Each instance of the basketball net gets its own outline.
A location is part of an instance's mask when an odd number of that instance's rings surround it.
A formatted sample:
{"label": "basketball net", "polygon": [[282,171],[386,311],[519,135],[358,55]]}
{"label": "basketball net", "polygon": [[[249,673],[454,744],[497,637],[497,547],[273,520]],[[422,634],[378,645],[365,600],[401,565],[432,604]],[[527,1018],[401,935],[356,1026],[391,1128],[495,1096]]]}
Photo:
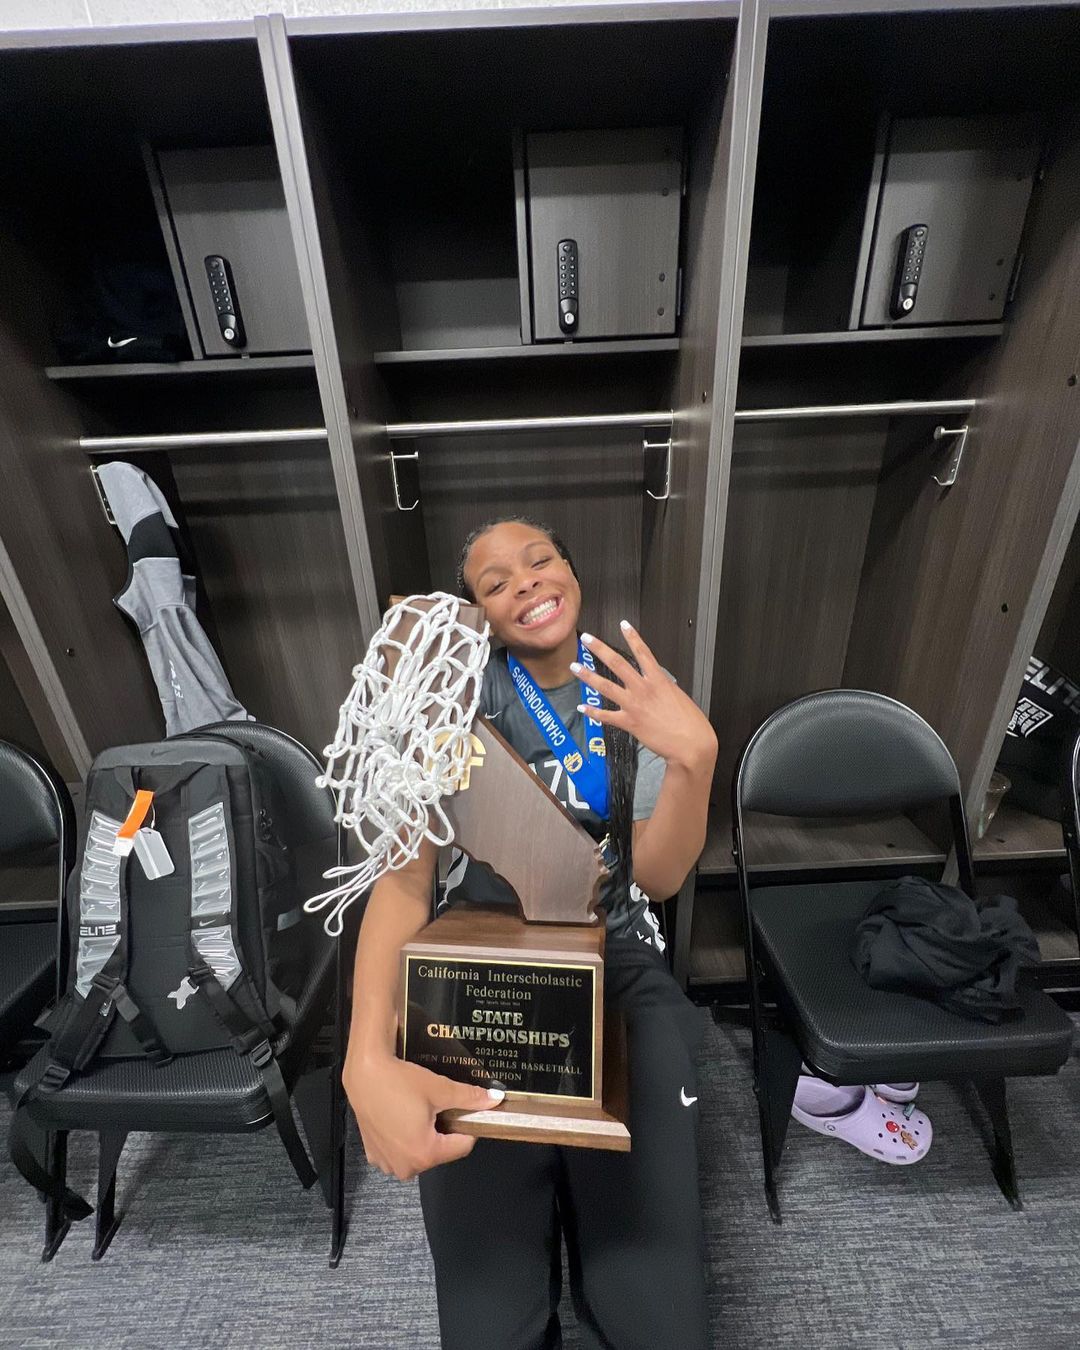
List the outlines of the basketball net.
{"label": "basketball net", "polygon": [[341,708],[335,741],[323,751],[328,768],[316,781],[334,792],[336,822],[354,832],[364,856],[358,863],[334,867],[324,874],[327,879],[340,879],[339,885],[304,902],[308,914],[330,909],[323,926],[330,936],[341,936],[344,911],[386,873],[399,869],[417,856],[425,838],[440,847],[452,843],[455,835],[440,802],[467,780],[473,753],[470,731],[480,702],[483,672],[489,655],[489,625],[478,632],[460,622],[462,600],[439,591],[428,596],[408,597],[389,608],[362,661],[353,671],[354,683]]}

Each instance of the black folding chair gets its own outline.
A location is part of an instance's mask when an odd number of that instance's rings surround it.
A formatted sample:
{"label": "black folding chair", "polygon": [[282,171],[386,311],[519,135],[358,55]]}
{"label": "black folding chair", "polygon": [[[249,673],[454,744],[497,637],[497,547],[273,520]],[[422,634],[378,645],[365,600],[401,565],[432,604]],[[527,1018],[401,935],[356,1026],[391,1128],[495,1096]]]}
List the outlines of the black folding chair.
{"label": "black folding chair", "polygon": [[31,1033],[35,1020],[55,994],[57,975],[57,914],[62,912],[63,891],[74,860],[76,837],[75,812],[67,787],[53,767],[29,751],[9,742],[0,741],[0,856],[10,862],[36,861],[47,849],[55,852],[57,906],[37,921],[27,921],[15,895],[3,897],[11,903],[15,921],[0,922],[0,1068],[10,1064],[21,1042]]}
{"label": "black folding chair", "polygon": [[1012,1207],[1020,1209],[1006,1101],[1007,1077],[1054,1073],[1068,1059],[1073,1024],[1056,1004],[1033,985],[1022,987],[1020,1014],[997,1025],[965,1019],[924,998],[873,989],[862,979],[850,956],[855,928],[881,884],[877,879],[754,886],[753,860],[745,855],[743,817],[747,811],[808,818],[868,816],[916,808],[935,808],[945,815],[963,891],[975,895],[971,856],[957,767],[937,733],[911,709],[880,694],[837,689],[805,696],[775,711],[753,735],[742,753],[733,782],[733,845],[742,902],[754,1048],[754,1086],[758,1098],[767,1200],[774,1221],[780,1222],[777,1175],[802,1062],[822,1078],[840,1085],[939,1079],[971,1080],[985,1106],[994,1132],[993,1171]]}
{"label": "black folding chair", "polygon": [[[93,1260],[102,1258],[119,1225],[115,1202],[117,1166],[129,1131],[251,1133],[274,1122],[265,1081],[249,1056],[226,1049],[180,1056],[159,1067],[144,1059],[102,1061],[75,1075],[57,1091],[31,1097],[30,1117],[51,1134],[50,1174],[65,1183],[67,1132],[82,1129],[99,1135],[96,1230]],[[309,975],[293,1016],[272,1046],[287,1089],[300,1114],[326,1203],[332,1210],[331,1266],[338,1265],[345,1238],[344,1192],[345,1105],[341,1079],[345,1040],[343,943],[330,941],[315,918],[307,918],[297,929],[297,941],[306,941]],[[192,736],[213,734],[260,751],[273,773],[283,801],[285,841],[297,862],[303,896],[323,889],[322,872],[343,856],[331,793],[314,785],[321,766],[311,751],[283,732],[258,723],[225,722],[198,729]],[[44,1261],[53,1256],[69,1227],[61,1201],[51,1198],[47,1205]],[[15,1090],[20,1097],[44,1070],[44,1051],[20,1074]],[[333,1014],[326,1055],[311,1053]]]}

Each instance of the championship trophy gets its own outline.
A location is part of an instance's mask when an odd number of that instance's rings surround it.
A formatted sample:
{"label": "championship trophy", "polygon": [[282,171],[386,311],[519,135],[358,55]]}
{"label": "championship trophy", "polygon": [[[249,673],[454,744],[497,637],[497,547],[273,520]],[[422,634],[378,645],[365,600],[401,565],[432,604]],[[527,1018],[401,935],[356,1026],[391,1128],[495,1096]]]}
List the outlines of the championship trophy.
{"label": "championship trophy", "polygon": [[415,857],[425,837],[441,846],[453,842],[475,862],[489,866],[516,894],[518,906],[454,904],[403,947],[401,958],[398,1051],[402,1058],[459,1081],[505,1090],[505,1101],[490,1110],[441,1112],[440,1127],[477,1136],[628,1151],[625,1030],[620,1018],[603,1016],[604,919],[597,907],[606,870],[601,848],[491,724],[477,714],[489,632],[480,608],[440,593],[392,601],[345,702],[323,781],[335,791],[338,820],[356,833],[365,860],[327,874],[349,878],[334,890],[306,902],[309,912],[333,905],[326,930],[340,935],[342,910],[383,874]]}

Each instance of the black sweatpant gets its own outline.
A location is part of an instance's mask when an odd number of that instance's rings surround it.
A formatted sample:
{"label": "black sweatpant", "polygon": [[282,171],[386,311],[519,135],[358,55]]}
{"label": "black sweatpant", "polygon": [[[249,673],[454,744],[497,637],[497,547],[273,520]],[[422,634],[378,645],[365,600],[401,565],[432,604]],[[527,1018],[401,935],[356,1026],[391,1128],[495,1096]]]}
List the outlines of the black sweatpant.
{"label": "black sweatpant", "polygon": [[429,1170],[420,1177],[420,1197],[435,1269],[443,1350],[555,1350],[562,1344],[557,1313],[561,1279],[560,1234],[566,1243],[572,1295],[584,1345],[593,1350],[703,1350],[707,1344],[704,1246],[698,1175],[696,1058],[703,1030],[702,1016],[682,994],[656,950],[632,937],[608,941],[605,962],[605,1006],[620,1008],[627,1020],[631,1147],[628,1153],[481,1139],[467,1158]]}

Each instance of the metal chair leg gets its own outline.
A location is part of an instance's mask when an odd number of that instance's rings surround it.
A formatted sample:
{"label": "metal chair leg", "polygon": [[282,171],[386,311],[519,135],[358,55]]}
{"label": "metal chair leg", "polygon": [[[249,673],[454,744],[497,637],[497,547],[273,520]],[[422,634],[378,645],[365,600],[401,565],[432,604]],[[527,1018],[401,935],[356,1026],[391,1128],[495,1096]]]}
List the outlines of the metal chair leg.
{"label": "metal chair leg", "polygon": [[757,1096],[762,1144],[766,1197],[773,1222],[779,1224],[781,1217],[777,1188],[777,1178],[802,1062],[802,1057],[795,1043],[783,1032],[770,1028],[763,1028],[760,1035],[755,1090]]}
{"label": "metal chair leg", "polygon": [[1018,1211],[1023,1209],[1017,1181],[1010,1126],[1007,1109],[1006,1084],[1005,1079],[976,1079],[973,1084],[990,1119],[994,1136],[994,1145],[991,1154],[992,1170],[999,1187],[1013,1209]]}
{"label": "metal chair leg", "polygon": [[345,1175],[348,1108],[342,1081],[347,1043],[346,1025],[349,999],[348,974],[344,944],[339,941],[336,956],[333,1047],[334,1051],[330,1068],[330,1104],[331,1138],[330,1181],[332,1216],[331,1248],[329,1255],[329,1267],[334,1270],[339,1266],[347,1235],[345,1208]]}
{"label": "metal chair leg", "polygon": [[95,1242],[92,1253],[92,1261],[99,1261],[105,1254],[119,1226],[120,1219],[115,1212],[116,1178],[117,1168],[127,1137],[127,1132],[108,1132],[99,1134],[98,1179]]}
{"label": "metal chair leg", "polygon": [[332,1072],[331,1083],[331,1111],[333,1138],[330,1165],[330,1181],[332,1216],[332,1230],[329,1268],[336,1269],[340,1262],[347,1234],[345,1214],[345,1152],[347,1129],[346,1103],[339,1073]]}
{"label": "metal chair leg", "polygon": [[[45,1239],[41,1258],[42,1262],[51,1262],[71,1227],[70,1221],[65,1215],[61,1201],[50,1196],[46,1201],[45,1224]],[[67,1131],[50,1131],[46,1137],[46,1168],[50,1175],[59,1179],[62,1186],[66,1181],[67,1151]]]}

